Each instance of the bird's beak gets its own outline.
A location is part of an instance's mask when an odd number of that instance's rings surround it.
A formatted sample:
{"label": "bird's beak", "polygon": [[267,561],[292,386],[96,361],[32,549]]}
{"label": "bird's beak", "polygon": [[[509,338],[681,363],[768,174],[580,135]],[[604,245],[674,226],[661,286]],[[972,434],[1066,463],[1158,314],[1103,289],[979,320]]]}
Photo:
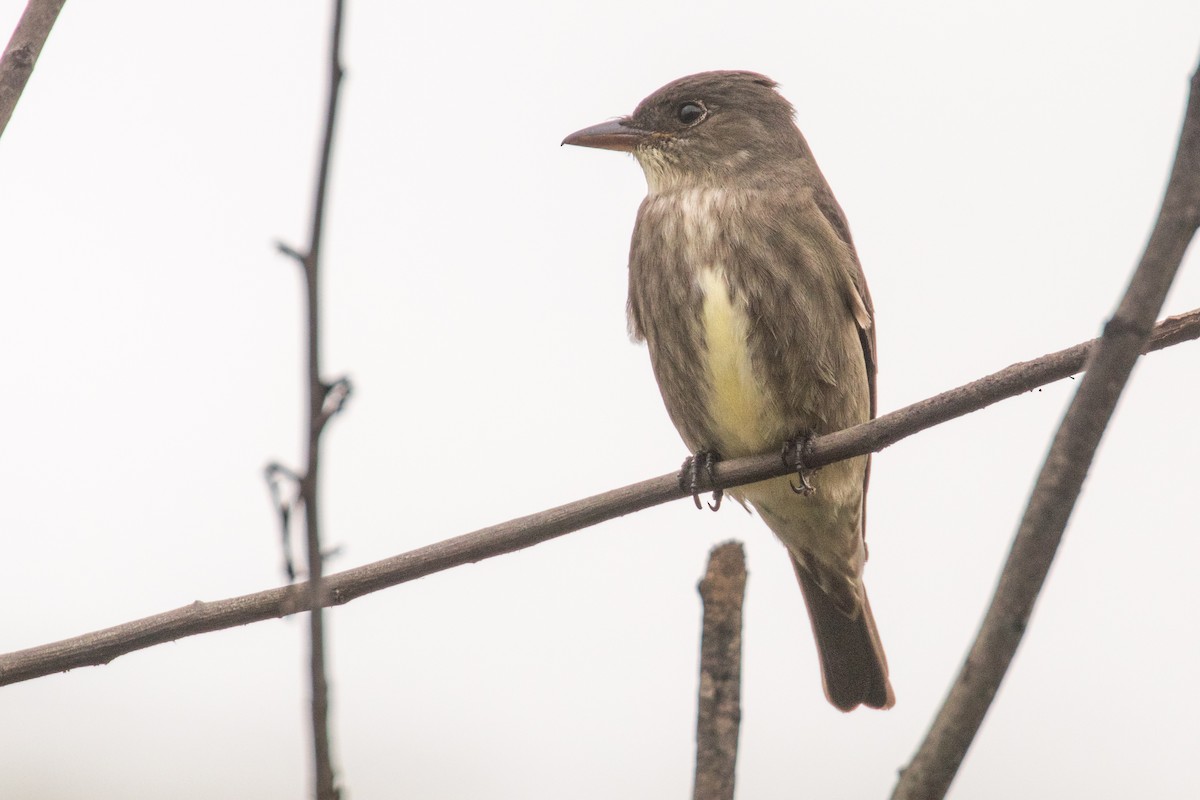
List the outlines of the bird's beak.
{"label": "bird's beak", "polygon": [[572,133],[562,141],[562,145],[573,145],[628,152],[632,152],[642,142],[649,138],[650,133],[634,126],[627,117],[594,125]]}

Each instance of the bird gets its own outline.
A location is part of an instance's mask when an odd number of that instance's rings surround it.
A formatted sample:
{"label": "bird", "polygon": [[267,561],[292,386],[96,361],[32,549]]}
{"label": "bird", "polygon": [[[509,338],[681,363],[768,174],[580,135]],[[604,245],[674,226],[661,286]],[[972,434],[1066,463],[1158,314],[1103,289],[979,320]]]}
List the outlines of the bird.
{"label": "bird", "polygon": [[[570,133],[562,144],[632,153],[644,172],[648,191],[638,210],[629,252],[627,316],[632,339],[645,342],[666,410],[691,453],[680,478],[695,494],[700,472],[712,472],[718,460],[772,452],[801,453],[808,438],[864,423],[876,416],[876,336],[873,305],[846,218],[794,120],[795,110],[771,78],[750,71],[710,71],[679,78],[648,95],[631,114]],[[865,505],[871,462],[868,454],[840,461],[811,472],[800,468],[798,485],[787,475],[728,490],[735,499],[757,513],[788,550],[808,612],[827,700],[839,710],[891,708],[895,701],[887,661],[863,583],[866,558]]]}

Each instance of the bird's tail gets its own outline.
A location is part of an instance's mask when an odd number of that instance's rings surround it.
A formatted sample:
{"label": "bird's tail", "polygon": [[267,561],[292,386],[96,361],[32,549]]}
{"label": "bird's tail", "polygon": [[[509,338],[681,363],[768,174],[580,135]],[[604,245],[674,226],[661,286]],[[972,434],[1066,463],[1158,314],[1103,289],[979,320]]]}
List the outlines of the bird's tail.
{"label": "bird's tail", "polygon": [[895,696],[889,681],[886,658],[864,589],[861,593],[861,609],[855,617],[848,616],[818,584],[812,575],[793,556],[792,560],[809,615],[821,665],[823,686],[829,702],[842,711],[850,711],[861,704],[875,709],[886,709],[894,706]]}

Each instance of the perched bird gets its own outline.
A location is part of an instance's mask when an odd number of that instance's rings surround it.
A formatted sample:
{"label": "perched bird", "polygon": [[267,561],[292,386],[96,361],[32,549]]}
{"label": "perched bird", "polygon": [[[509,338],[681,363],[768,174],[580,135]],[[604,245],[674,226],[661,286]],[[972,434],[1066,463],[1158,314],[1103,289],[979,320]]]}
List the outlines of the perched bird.
{"label": "perched bird", "polygon": [[[694,457],[690,470],[710,469],[715,459],[759,454],[868,421],[876,412],[876,353],[872,303],[845,217],[793,120],[794,110],[770,78],[748,71],[715,71],[688,76],[664,86],[641,102],[632,115],[589,127],[568,136],[563,143],[633,153],[645,173],[649,191],[638,212],[630,250],[628,314],[632,336],[647,342],[653,370],[670,417]],[[788,549],[807,605],[829,702],[846,712],[860,705],[887,709],[895,703],[886,661],[862,580],[866,552],[864,532],[869,456],[841,461],[823,468],[809,487],[803,470],[799,487],[787,476],[731,489],[734,498],[753,507]]]}

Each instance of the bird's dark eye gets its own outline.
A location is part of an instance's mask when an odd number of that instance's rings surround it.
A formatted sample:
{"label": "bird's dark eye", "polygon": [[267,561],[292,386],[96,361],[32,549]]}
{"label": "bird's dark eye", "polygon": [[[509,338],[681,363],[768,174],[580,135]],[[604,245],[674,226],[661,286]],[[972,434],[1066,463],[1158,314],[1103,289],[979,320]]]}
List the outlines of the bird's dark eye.
{"label": "bird's dark eye", "polygon": [[683,103],[678,109],[677,114],[679,121],[686,125],[693,125],[703,120],[708,114],[707,110],[702,104],[695,102]]}

